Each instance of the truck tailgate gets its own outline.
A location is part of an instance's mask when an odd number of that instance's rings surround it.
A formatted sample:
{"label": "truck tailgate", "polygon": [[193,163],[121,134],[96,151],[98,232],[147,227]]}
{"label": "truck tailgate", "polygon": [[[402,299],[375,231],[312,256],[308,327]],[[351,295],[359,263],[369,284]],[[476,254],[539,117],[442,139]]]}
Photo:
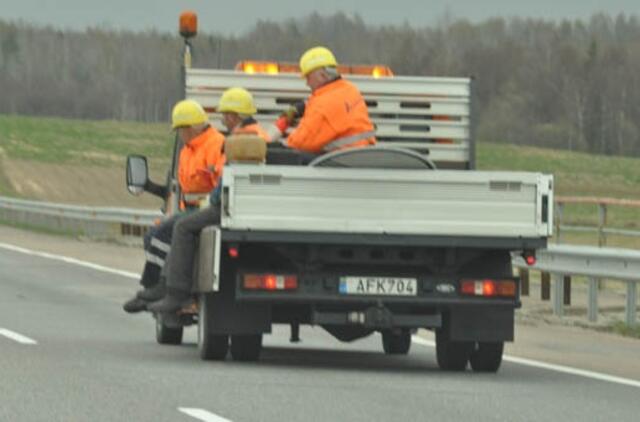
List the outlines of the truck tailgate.
{"label": "truck tailgate", "polygon": [[437,170],[388,170],[282,166],[232,165],[225,168],[222,199],[223,206],[222,228],[234,230],[430,235],[446,236],[511,237],[546,237],[552,234],[553,210],[553,176],[538,173]]}

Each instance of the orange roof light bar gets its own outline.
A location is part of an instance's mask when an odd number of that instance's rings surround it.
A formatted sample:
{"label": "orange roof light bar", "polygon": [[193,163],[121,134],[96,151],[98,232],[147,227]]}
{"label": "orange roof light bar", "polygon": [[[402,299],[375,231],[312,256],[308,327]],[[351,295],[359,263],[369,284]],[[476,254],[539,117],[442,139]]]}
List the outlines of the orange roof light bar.
{"label": "orange roof light bar", "polygon": [[[236,64],[235,69],[236,70],[251,74],[258,73],[274,74],[283,73],[300,73],[300,69],[297,63],[283,62],[251,61],[241,61]],[[380,65],[339,65],[338,70],[341,74],[364,75],[376,78],[387,77],[392,77],[393,73],[388,66]]]}

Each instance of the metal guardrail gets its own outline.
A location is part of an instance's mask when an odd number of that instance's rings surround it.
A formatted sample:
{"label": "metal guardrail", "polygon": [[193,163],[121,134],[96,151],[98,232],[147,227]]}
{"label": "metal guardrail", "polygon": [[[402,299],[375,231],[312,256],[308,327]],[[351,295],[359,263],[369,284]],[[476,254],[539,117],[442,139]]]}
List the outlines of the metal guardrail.
{"label": "metal guardrail", "polygon": [[[561,243],[562,239],[561,235],[564,231],[585,232],[598,232],[598,246],[605,246],[607,241],[607,235],[611,234],[634,237],[640,237],[640,230],[635,230],[607,228],[607,215],[608,207],[615,206],[640,208],[640,200],[636,200],[609,198],[585,197],[565,197],[557,196],[555,199],[555,234],[557,243]],[[598,223],[597,227],[578,226],[573,226],[562,224],[564,209],[566,204],[584,204],[597,206],[598,210]]]}
{"label": "metal guardrail", "polygon": [[69,232],[103,238],[109,238],[125,236],[142,236],[146,231],[162,214],[158,211],[133,209],[113,207],[91,207],[26,200],[4,197],[0,197],[0,220],[51,230]]}
{"label": "metal guardrail", "polygon": [[[524,271],[536,270],[553,275],[554,283],[553,308],[555,315],[563,316],[567,296],[570,296],[570,276],[579,275],[588,277],[589,282],[588,319],[596,322],[598,302],[598,283],[601,278],[622,280],[627,283],[626,308],[626,321],[628,325],[637,325],[637,284],[640,280],[640,251],[624,249],[568,245],[550,245],[547,249],[537,251],[537,263],[530,268],[519,255],[513,258],[513,265]],[[33,201],[4,197],[0,197],[0,220],[48,229],[68,231],[99,237],[142,236],[151,225],[162,215],[160,211],[107,207],[91,207]]]}
{"label": "metal guardrail", "polygon": [[551,274],[554,282],[553,307],[554,315],[563,316],[566,296],[570,294],[570,276],[575,275],[586,276],[589,282],[588,293],[588,319],[595,322],[597,318],[598,304],[598,286],[600,279],[612,279],[626,282],[627,289],[626,294],[625,317],[627,325],[632,326],[637,325],[637,284],[640,280],[640,251],[634,250],[614,248],[602,248],[590,246],[562,245],[549,245],[547,249],[537,251],[537,263],[533,266],[528,266],[520,256],[514,257],[513,264],[522,270],[527,271],[532,269]]}

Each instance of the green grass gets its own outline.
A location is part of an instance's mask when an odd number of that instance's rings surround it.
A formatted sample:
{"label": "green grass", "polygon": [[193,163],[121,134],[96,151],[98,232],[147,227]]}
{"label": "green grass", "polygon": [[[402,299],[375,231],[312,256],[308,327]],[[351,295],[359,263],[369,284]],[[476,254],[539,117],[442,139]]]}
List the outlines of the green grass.
{"label": "green grass", "polygon": [[[136,153],[147,156],[158,168],[167,168],[172,153],[173,136],[167,123],[148,124],[132,122],[98,121],[0,115],[0,157],[66,164],[86,164],[110,167],[116,165],[121,167],[127,154]],[[479,142],[477,150],[478,169],[485,170],[535,171],[555,174],[555,195],[564,196],[586,196],[640,199],[640,158],[600,156],[574,152],[513,145]],[[566,205],[563,215],[563,224],[596,226],[598,222],[598,211],[595,205]],[[627,207],[608,207],[607,227],[640,229],[640,209]],[[2,170],[0,162],[0,195],[14,195]]]}
{"label": "green grass", "polygon": [[640,338],[640,324],[633,326],[628,326],[625,322],[619,321],[611,326],[611,330],[615,333],[628,337],[636,338]]}
{"label": "green grass", "polygon": [[144,124],[132,122],[76,120],[68,119],[17,116],[9,115],[0,115],[0,146],[4,154],[9,158],[58,163],[98,165],[102,166],[121,165],[127,154],[134,153],[143,154],[150,158],[170,159],[173,143],[173,135],[170,131],[168,124]]}
{"label": "green grass", "polygon": [[[478,169],[485,170],[535,171],[554,174],[555,194],[559,196],[588,196],[633,199],[640,200],[640,158],[615,157],[594,155],[576,152],[501,144],[479,143],[477,151]],[[567,204],[563,212],[563,224],[596,226],[599,220],[597,205]],[[640,209],[628,207],[615,206],[607,208],[607,227],[636,229],[640,227]]]}

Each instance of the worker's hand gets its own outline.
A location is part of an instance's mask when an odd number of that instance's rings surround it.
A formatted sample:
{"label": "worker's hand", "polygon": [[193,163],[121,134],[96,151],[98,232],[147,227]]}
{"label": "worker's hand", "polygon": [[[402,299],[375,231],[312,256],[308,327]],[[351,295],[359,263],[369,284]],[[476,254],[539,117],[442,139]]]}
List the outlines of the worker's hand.
{"label": "worker's hand", "polygon": [[298,118],[299,119],[304,114],[305,108],[305,103],[302,101],[297,101],[290,106],[281,116],[285,116],[290,127],[294,124]]}
{"label": "worker's hand", "polygon": [[282,114],[275,122],[274,125],[280,132],[283,136],[290,125],[290,123],[286,115]]}

